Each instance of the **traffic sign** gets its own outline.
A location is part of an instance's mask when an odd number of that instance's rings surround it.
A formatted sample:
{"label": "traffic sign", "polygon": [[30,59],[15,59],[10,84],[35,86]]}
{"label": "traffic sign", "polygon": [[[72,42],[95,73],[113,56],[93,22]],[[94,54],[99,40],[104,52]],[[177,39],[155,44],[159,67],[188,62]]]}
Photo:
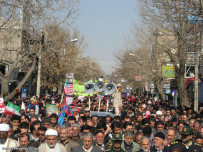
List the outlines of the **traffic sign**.
{"label": "traffic sign", "polygon": [[23,87],[22,90],[21,98],[24,99],[27,97],[27,88],[25,87]]}

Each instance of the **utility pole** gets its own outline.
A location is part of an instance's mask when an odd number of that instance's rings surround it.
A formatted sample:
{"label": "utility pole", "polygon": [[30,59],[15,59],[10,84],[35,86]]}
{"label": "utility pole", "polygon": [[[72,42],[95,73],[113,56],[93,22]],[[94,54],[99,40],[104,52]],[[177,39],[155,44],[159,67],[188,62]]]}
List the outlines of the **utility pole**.
{"label": "utility pole", "polygon": [[37,88],[36,95],[39,99],[40,96],[40,92],[41,82],[41,57],[42,49],[44,42],[44,35],[42,31],[40,38],[39,53],[38,63],[38,67],[37,82]]}
{"label": "utility pole", "polygon": [[29,50],[29,46],[28,48],[29,44],[28,45],[29,41],[28,39],[29,39],[30,23],[30,14],[29,9],[28,9],[30,4],[29,0],[25,0],[23,6],[22,4],[22,8],[20,9],[22,9],[21,20],[22,34],[21,43],[22,47],[21,47],[23,52],[27,51]]}
{"label": "utility pole", "polygon": [[195,49],[195,73],[194,88],[194,111],[198,112],[198,93],[199,95],[198,90],[199,90],[198,87],[199,89],[198,84],[198,75],[199,61],[199,50],[197,49]]}

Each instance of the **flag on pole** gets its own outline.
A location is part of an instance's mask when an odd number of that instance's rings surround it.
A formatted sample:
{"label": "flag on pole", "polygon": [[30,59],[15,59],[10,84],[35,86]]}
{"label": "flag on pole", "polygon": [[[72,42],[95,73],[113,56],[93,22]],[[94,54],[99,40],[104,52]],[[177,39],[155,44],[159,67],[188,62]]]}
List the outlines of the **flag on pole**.
{"label": "flag on pole", "polygon": [[73,84],[66,83],[65,88],[65,94],[68,95],[73,95]]}
{"label": "flag on pole", "polygon": [[22,115],[20,113],[20,107],[16,105],[12,104],[14,103],[9,102],[8,103],[5,109],[4,114],[9,115],[20,115],[18,116]]}
{"label": "flag on pole", "polygon": [[49,116],[53,113],[57,114],[58,116],[58,105],[46,104],[45,107],[47,116]]}
{"label": "flag on pole", "polygon": [[64,96],[63,104],[66,105],[74,104],[74,97],[72,97]]}
{"label": "flag on pole", "polygon": [[5,109],[4,101],[3,98],[0,98],[0,113],[3,113]]}
{"label": "flag on pole", "polygon": [[159,99],[159,95],[157,93],[156,96],[154,98],[155,101],[158,101]]}
{"label": "flag on pole", "polygon": [[195,77],[190,77],[192,78],[188,78],[185,84],[185,86],[188,86],[190,82],[195,80]]}
{"label": "flag on pole", "polygon": [[23,101],[22,102],[21,109],[25,110],[25,105]]}

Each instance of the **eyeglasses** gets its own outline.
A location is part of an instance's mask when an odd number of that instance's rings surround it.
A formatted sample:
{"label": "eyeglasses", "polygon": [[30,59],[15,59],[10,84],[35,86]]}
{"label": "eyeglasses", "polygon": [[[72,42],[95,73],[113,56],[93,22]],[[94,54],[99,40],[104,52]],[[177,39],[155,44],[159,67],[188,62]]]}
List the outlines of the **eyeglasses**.
{"label": "eyeglasses", "polygon": [[37,136],[45,136],[45,134],[37,134]]}

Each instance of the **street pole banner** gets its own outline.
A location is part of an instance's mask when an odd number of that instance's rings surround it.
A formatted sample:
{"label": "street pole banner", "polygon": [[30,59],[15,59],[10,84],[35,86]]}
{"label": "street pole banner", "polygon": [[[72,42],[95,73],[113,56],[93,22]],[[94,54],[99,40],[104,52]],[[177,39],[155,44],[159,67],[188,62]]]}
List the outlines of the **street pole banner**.
{"label": "street pole banner", "polygon": [[72,97],[64,96],[64,99],[63,104],[65,105],[69,105],[73,103],[74,101],[74,97]]}
{"label": "street pole banner", "polygon": [[27,97],[27,88],[25,87],[22,88],[21,98],[24,99]]}
{"label": "street pole banner", "polygon": [[58,105],[46,104],[45,109],[46,107],[46,112],[48,117],[49,116],[53,113],[57,114],[58,116]]}
{"label": "street pole banner", "polygon": [[162,77],[170,78],[174,78],[175,76],[174,66],[162,66]]}
{"label": "street pole banner", "polygon": [[0,98],[0,113],[3,113],[5,111],[5,107],[3,98]]}
{"label": "street pole banner", "polygon": [[67,83],[65,85],[65,94],[68,95],[73,95],[73,84]]}
{"label": "street pole banner", "polygon": [[[85,88],[84,87],[85,83],[80,82],[74,79],[73,80],[73,94],[76,96],[87,96],[85,97],[89,96],[93,96],[93,94],[90,94],[90,95],[86,93]],[[92,80],[88,80],[91,82],[92,82]]]}
{"label": "street pole banner", "polygon": [[141,81],[142,80],[142,76],[140,75],[136,75],[135,77],[135,81]]}
{"label": "street pole banner", "polygon": [[73,79],[74,75],[74,73],[70,73],[68,74],[67,72],[66,77],[66,78],[71,79]]}

